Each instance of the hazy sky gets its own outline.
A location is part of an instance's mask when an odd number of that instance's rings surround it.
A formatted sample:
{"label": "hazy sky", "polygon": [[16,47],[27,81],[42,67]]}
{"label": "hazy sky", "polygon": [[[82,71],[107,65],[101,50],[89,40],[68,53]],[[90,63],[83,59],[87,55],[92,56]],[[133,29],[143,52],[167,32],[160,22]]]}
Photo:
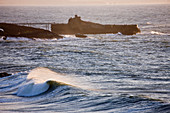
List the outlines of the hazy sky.
{"label": "hazy sky", "polygon": [[170,4],[170,0],[0,0],[0,5],[47,5],[45,6],[52,5],[89,5],[89,4],[93,5],[97,4],[101,5],[103,4],[107,5],[118,4]]}

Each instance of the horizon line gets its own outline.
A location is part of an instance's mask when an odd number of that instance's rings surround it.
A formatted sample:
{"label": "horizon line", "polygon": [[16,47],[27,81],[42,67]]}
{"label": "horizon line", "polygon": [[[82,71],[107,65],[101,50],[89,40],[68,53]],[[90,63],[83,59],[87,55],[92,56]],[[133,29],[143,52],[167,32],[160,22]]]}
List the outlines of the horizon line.
{"label": "horizon line", "polygon": [[121,5],[170,5],[170,3],[115,3],[109,4],[105,3],[107,4],[54,4],[56,5],[52,4],[47,4],[49,5],[41,4],[0,4],[0,6],[106,6]]}

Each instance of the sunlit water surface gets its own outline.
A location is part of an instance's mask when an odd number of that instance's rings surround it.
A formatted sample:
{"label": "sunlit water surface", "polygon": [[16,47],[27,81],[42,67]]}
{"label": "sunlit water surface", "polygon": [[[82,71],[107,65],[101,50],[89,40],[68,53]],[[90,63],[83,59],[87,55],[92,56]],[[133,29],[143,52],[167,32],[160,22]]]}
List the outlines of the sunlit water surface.
{"label": "sunlit water surface", "polygon": [[[86,39],[77,38],[73,35],[64,35],[65,39],[55,40],[31,40],[24,38],[15,38],[9,37],[6,41],[0,40],[0,72],[4,72],[13,73],[13,75],[5,78],[0,78],[0,112],[7,112],[71,112],[102,112],[130,113],[155,112],[170,112],[170,19],[170,5],[157,5],[135,6],[108,6],[56,7],[0,7],[0,22],[25,23],[29,22],[58,23],[66,23],[68,19],[76,14],[80,15],[83,20],[106,24],[138,24],[138,25],[142,32],[136,35],[129,36],[117,34],[111,34],[89,35]],[[44,93],[35,96],[27,97],[18,96],[17,93],[18,89],[33,81],[29,79],[30,75],[34,79],[42,80],[43,77],[44,82],[48,79],[66,83],[66,84],[52,88]],[[61,75],[62,79],[56,79]],[[38,67],[47,67],[45,68],[36,68]],[[35,73],[30,70],[34,69]],[[29,74],[31,71],[33,74]]]}

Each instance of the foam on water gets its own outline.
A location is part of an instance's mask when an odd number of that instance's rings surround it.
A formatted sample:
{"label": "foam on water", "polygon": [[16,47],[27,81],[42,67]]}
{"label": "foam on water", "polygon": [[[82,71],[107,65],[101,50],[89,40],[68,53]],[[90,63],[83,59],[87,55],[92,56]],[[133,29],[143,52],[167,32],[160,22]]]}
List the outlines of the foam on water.
{"label": "foam on water", "polygon": [[[168,11],[169,5],[127,5],[121,6],[116,5],[114,6],[93,6],[83,7],[79,6],[73,7],[0,7],[0,22],[23,23],[42,23],[67,23],[68,18],[74,15],[75,13],[79,15],[85,20],[98,23],[107,24],[138,24],[142,32],[138,34],[131,36],[112,34],[99,34],[95,35],[89,34],[87,38],[77,38],[73,35],[66,35],[64,39],[60,39],[56,41],[51,39],[50,40],[40,39],[28,41],[16,39],[16,41],[4,41],[0,41],[0,68],[1,72],[14,73],[14,75],[6,77],[0,78],[0,112],[29,112],[33,113],[38,112],[61,112],[65,113],[80,112],[84,112],[101,113],[105,112],[132,113],[156,113],[163,112],[168,113],[170,110],[169,80],[170,82],[169,59],[170,54],[169,37],[169,22],[170,15]],[[23,71],[33,69],[29,74],[17,73]],[[38,67],[47,67],[50,69],[44,68],[35,68]],[[95,91],[93,91],[89,89],[100,89]],[[50,70],[51,69],[55,70],[55,72]]]}
{"label": "foam on water", "polygon": [[50,39],[45,39],[35,38],[32,40],[39,41],[55,41],[60,40],[56,38]]}
{"label": "foam on water", "polygon": [[161,35],[165,35],[167,34],[155,31],[151,31],[151,34]]}
{"label": "foam on water", "polygon": [[[76,37],[74,36],[76,35],[62,35],[65,37],[61,38],[57,39],[57,38],[48,39],[34,38],[33,39],[24,37],[7,37],[6,41],[52,41],[65,40],[78,39],[80,38]],[[3,36],[1,39],[0,37],[0,41],[4,41]]]}

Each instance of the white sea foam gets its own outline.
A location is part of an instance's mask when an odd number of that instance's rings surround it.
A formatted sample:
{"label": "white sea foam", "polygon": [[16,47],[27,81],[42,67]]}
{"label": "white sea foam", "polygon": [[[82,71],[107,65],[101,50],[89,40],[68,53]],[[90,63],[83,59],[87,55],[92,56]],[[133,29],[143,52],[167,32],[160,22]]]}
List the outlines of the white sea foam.
{"label": "white sea foam", "polygon": [[146,22],[147,25],[150,25],[152,23],[150,22]]}
{"label": "white sea foam", "polygon": [[155,31],[151,31],[151,34],[161,35],[165,35],[165,33],[163,33]]}
{"label": "white sea foam", "polygon": [[45,39],[37,38],[33,38],[33,40],[38,41],[56,41],[60,39],[55,38],[49,39]]}
{"label": "white sea foam", "polygon": [[57,39],[60,40],[70,40],[75,39],[79,39],[81,38],[74,36],[76,35],[63,35],[63,38]]}
{"label": "white sea foam", "polygon": [[112,36],[123,35],[121,34],[123,33],[119,32],[115,34],[106,34],[106,36]]}
{"label": "white sea foam", "polygon": [[0,28],[0,31],[3,31],[4,33],[4,29]]}
{"label": "white sea foam", "polygon": [[153,35],[165,35],[169,36],[170,34],[161,32],[153,31],[143,31],[139,34],[144,34],[148,35],[152,34]]}

